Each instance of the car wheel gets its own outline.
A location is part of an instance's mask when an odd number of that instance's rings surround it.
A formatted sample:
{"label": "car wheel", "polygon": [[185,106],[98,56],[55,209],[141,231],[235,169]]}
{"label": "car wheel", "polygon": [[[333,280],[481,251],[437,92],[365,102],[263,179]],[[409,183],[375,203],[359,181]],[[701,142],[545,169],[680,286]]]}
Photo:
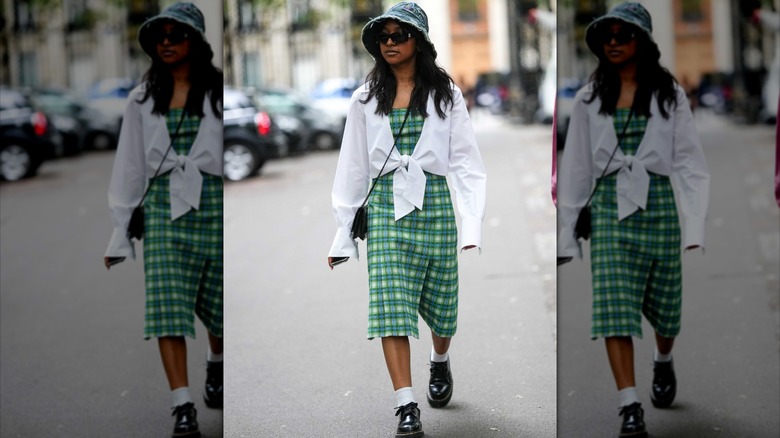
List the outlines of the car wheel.
{"label": "car wheel", "polygon": [[332,135],[326,132],[321,132],[316,134],[315,134],[312,140],[312,145],[315,149],[320,150],[328,150],[333,149],[337,146],[337,142],[336,138]]}
{"label": "car wheel", "polygon": [[26,147],[20,144],[12,143],[1,147],[0,152],[0,176],[7,181],[15,181],[34,174],[35,170],[31,156]]}
{"label": "car wheel", "polygon": [[238,181],[247,178],[259,169],[260,163],[254,151],[245,144],[237,142],[224,144],[224,152],[223,171],[225,178],[231,181]]}
{"label": "car wheel", "polygon": [[106,133],[99,132],[94,134],[91,138],[89,142],[90,145],[93,150],[106,150],[111,149],[114,145],[112,136]]}

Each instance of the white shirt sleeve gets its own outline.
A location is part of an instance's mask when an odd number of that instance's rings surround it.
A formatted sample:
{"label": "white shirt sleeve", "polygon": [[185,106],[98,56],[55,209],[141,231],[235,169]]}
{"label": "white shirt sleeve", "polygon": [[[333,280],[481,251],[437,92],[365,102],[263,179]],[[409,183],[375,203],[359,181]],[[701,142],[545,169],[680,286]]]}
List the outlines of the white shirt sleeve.
{"label": "white shirt sleeve", "polygon": [[671,179],[678,192],[683,235],[682,240],[684,249],[695,244],[704,248],[705,226],[709,203],[709,188],[710,178],[705,158],[687,98],[682,90],[678,88],[677,97],[677,106],[672,116],[676,119],[674,124],[673,161]]}
{"label": "white shirt sleeve", "polygon": [[108,192],[108,202],[114,228],[105,256],[112,257],[135,257],[134,245],[127,235],[127,227],[133,210],[139,203],[143,195],[146,183],[144,150],[140,106],[135,100],[138,96],[131,92],[123,119]]}
{"label": "white shirt sleeve", "polygon": [[575,236],[575,227],[580,210],[584,207],[591,192],[593,183],[593,163],[588,114],[582,90],[576,97],[571,114],[565,143],[565,147],[557,174],[558,242],[557,257],[577,257],[582,258],[582,251],[580,243]]}
{"label": "white shirt sleeve", "polygon": [[[453,90],[453,107],[450,115],[451,121],[449,159],[449,174],[455,191],[458,208],[462,221],[462,227],[460,239],[460,248],[473,245],[482,248],[482,224],[485,213],[486,191],[486,173],[468,112],[461,92],[456,86]],[[435,113],[429,117],[439,117]]]}
{"label": "white shirt sleeve", "polygon": [[356,92],[352,97],[348,114],[332,191],[332,206],[338,229],[329,253],[329,257],[351,257],[358,258],[358,243],[350,237],[351,228],[355,213],[362,204],[368,192],[368,185],[370,181],[365,113],[359,99],[363,93]]}

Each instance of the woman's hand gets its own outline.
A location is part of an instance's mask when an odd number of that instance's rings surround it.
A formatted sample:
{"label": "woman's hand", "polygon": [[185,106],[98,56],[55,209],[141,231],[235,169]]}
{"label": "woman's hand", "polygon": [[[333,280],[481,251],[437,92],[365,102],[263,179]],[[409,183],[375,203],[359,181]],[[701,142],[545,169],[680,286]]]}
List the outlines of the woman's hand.
{"label": "woman's hand", "polygon": [[695,249],[700,248],[700,245],[690,245],[685,248],[685,251],[689,251]]}
{"label": "woman's hand", "polygon": [[475,248],[476,248],[476,245],[469,245],[462,248],[463,251],[468,250]]}
{"label": "woman's hand", "polygon": [[104,256],[104,264],[108,271],[109,270],[111,266],[119,263],[125,260],[125,257],[110,257],[106,256],[105,258]]}

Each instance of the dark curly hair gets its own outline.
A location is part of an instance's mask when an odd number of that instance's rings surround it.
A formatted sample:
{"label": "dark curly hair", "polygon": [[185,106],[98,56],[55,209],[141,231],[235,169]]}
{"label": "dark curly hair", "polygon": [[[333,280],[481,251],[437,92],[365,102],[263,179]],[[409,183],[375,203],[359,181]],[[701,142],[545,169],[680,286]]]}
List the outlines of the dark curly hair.
{"label": "dark curly hair", "polygon": [[[191,62],[190,75],[189,79],[191,84],[186,101],[185,108],[188,114],[204,117],[203,110],[203,102],[205,95],[209,95],[212,110],[217,117],[221,118],[221,106],[223,91],[223,71],[212,64],[214,54],[209,44],[201,38],[197,32],[191,32],[190,47],[189,54]],[[146,85],[144,94],[137,102],[142,103],[146,101],[151,97],[154,103],[153,110],[154,114],[164,115],[168,112],[170,101],[173,95],[173,77],[169,69],[155,53],[152,57],[152,64],[143,77],[143,81]]]}
{"label": "dark curly hair", "polygon": [[[636,78],[638,85],[632,106],[636,114],[650,117],[650,105],[653,94],[657,97],[661,114],[666,120],[670,116],[669,109],[677,107],[676,80],[672,74],[660,64],[660,52],[656,44],[650,40],[646,34],[634,26],[626,23],[620,23],[626,26],[631,26],[637,36],[637,49],[636,53],[637,73]],[[599,64],[590,79],[593,83],[593,94],[584,102],[592,103],[598,96],[601,102],[599,113],[605,115],[611,115],[615,112],[621,89],[621,81],[617,67],[606,59],[606,55],[602,52],[598,52]]]}
{"label": "dark curly hair", "polygon": [[[418,51],[416,60],[415,85],[410,101],[410,108],[412,112],[427,118],[427,102],[430,92],[434,90],[434,100],[437,114],[441,119],[445,119],[447,107],[452,108],[453,102],[452,79],[445,70],[438,66],[435,61],[433,47],[429,45],[420,32],[413,28],[403,28],[403,31],[411,33],[417,43]],[[365,104],[373,98],[377,99],[376,115],[387,115],[391,112],[396,93],[397,83],[390,66],[381,55],[376,58],[374,66],[367,76],[366,80],[369,88],[369,93],[366,99],[360,102]]]}

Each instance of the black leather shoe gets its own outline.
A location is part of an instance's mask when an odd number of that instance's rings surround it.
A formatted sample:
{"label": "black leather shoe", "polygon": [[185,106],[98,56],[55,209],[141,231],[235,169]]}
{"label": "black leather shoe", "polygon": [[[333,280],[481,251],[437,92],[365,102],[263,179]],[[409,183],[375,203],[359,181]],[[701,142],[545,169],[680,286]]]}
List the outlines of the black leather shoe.
{"label": "black leather shoe", "polygon": [[656,408],[668,408],[672,403],[676,395],[676,378],[672,361],[667,362],[654,362],[654,375],[652,383],[651,400],[653,404]]}
{"label": "black leather shoe", "polygon": [[197,412],[192,402],[175,407],[172,415],[176,416],[176,420],[172,436],[173,438],[190,437],[195,438],[200,437],[200,434],[197,421]]}
{"label": "black leather shoe", "polygon": [[420,411],[417,403],[412,402],[406,405],[398,407],[395,415],[400,417],[396,433],[396,438],[419,438],[424,437],[424,433],[422,429],[422,425],[420,419]]}
{"label": "black leather shoe", "polygon": [[430,406],[436,408],[445,407],[449,402],[452,396],[453,388],[453,380],[449,364],[449,359],[445,362],[435,362],[431,361],[430,366],[430,377],[427,395],[427,399]]}
{"label": "black leather shoe", "polygon": [[632,404],[621,408],[619,415],[623,416],[623,420],[619,436],[622,438],[626,437],[637,438],[645,438],[648,436],[646,430],[643,418],[643,410],[640,403],[636,402]]}
{"label": "black leather shoe", "polygon": [[207,362],[207,374],[204,392],[204,403],[210,408],[223,408],[223,362]]}

